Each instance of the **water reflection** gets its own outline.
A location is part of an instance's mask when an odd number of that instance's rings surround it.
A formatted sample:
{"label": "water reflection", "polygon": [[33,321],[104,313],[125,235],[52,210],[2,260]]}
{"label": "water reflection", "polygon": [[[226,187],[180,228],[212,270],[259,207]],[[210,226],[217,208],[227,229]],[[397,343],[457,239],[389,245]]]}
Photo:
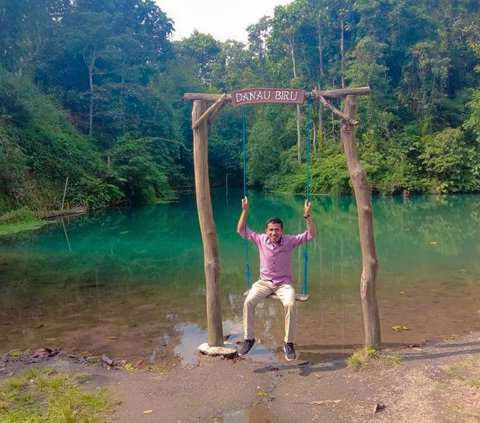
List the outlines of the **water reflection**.
{"label": "water reflection", "polygon": [[[196,363],[194,348],[206,340],[206,320],[202,246],[193,196],[186,196],[177,203],[129,210],[116,210],[93,216],[86,216],[46,226],[40,230],[0,239],[0,352],[44,346],[60,347],[155,363]],[[445,198],[411,197],[407,203],[400,198],[374,198],[375,233],[379,259],[378,294],[382,326],[382,338],[387,344],[397,345],[441,338],[480,327],[479,299],[480,295],[480,196],[457,196]],[[299,359],[316,362],[343,357],[363,341],[363,323],[358,287],[361,264],[356,208],[352,198],[313,197],[313,217],[317,224],[319,238],[309,245],[309,302],[299,303],[298,344]],[[245,289],[243,242],[235,232],[240,206],[241,193],[230,192],[230,198],[220,193],[213,198],[220,251],[224,333],[234,342],[241,338],[242,293]],[[303,231],[302,197],[251,193],[249,225],[260,231],[267,217],[278,214],[284,219],[287,232]],[[283,310],[279,302],[268,300],[258,310],[258,348],[252,352],[253,359],[275,362],[282,359]],[[294,267],[299,289],[303,271],[302,255],[299,250],[294,259]],[[252,277],[256,276],[259,261],[253,246],[250,251]],[[398,333],[391,330],[392,325],[405,325],[411,330]]]}
{"label": "water reflection", "polygon": [[238,410],[225,413],[221,416],[212,417],[212,422],[225,423],[237,423],[260,422],[281,423],[285,421],[277,417],[272,414],[268,407],[258,404],[246,409]]}

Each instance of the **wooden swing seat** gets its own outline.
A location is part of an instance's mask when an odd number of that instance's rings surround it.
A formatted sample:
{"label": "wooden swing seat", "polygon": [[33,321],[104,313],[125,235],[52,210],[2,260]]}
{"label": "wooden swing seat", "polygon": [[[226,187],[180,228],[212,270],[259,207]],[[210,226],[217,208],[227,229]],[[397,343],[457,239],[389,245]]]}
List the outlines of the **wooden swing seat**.
{"label": "wooden swing seat", "polygon": [[[295,294],[295,300],[298,301],[304,302],[308,300],[310,296],[309,294],[297,294],[299,293]],[[266,297],[268,299],[278,300],[280,299],[276,294],[272,294]],[[248,290],[243,293],[244,296],[247,296],[249,291]]]}

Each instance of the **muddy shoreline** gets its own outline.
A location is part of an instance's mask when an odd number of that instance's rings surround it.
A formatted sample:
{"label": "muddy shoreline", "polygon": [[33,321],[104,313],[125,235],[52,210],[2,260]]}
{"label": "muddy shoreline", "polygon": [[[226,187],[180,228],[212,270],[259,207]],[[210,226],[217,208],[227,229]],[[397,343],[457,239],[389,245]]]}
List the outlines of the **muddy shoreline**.
{"label": "muddy shoreline", "polygon": [[118,404],[108,420],[114,422],[130,422],[139,419],[148,422],[260,422],[304,422],[311,421],[334,422],[409,422],[413,421],[432,422],[474,422],[480,420],[480,331],[470,333],[444,342],[389,349],[383,353],[397,355],[400,359],[396,365],[379,359],[370,367],[358,371],[347,368],[345,359],[322,362],[264,363],[247,358],[228,360],[198,355],[197,365],[178,365],[168,369],[158,368],[149,370],[125,369],[122,360],[110,367],[101,356],[82,357],[70,355],[62,351],[42,357],[3,357],[0,366],[0,380],[4,380],[30,366],[41,366],[66,371],[88,373],[91,387],[105,386]]}

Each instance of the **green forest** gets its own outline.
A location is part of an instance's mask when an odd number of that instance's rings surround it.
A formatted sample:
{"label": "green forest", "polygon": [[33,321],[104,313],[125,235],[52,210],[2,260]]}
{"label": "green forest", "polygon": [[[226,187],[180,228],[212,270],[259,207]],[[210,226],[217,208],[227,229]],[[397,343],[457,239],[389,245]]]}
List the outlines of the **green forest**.
{"label": "green forest", "polygon": [[[480,192],[480,2],[473,0],[296,0],[286,6],[277,6],[272,17],[264,17],[247,28],[249,44],[234,41],[220,42],[208,34],[196,32],[178,42],[171,39],[176,23],[153,0],[0,0],[0,214],[17,209],[44,210],[60,208],[66,179],[69,183],[65,201],[69,206],[82,205],[91,209],[167,201],[193,186],[191,103],[182,100],[185,92],[223,93],[250,87],[280,87],[313,90],[369,86],[372,94],[359,100],[357,139],[358,149],[374,194],[394,195],[406,190],[415,195]],[[305,190],[306,106],[264,105],[246,107],[248,138],[248,185],[257,189],[297,193]],[[316,194],[350,194],[352,189],[340,140],[340,121],[326,108],[315,103],[311,112],[311,193]],[[217,188],[242,185],[242,111],[226,106],[209,133],[210,184]]]}

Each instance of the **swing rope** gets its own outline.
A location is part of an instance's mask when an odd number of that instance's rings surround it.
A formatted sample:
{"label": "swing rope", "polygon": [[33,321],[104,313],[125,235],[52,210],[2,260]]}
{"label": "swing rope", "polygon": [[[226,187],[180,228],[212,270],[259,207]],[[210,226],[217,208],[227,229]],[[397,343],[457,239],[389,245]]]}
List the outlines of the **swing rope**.
{"label": "swing rope", "polygon": [[[309,92],[307,95],[307,127],[306,150],[306,200],[310,202],[310,149],[311,127],[311,118],[310,113],[311,97]],[[304,259],[304,265],[303,288],[303,295],[307,295],[308,289],[308,243],[306,243],[304,249],[303,255]]]}
{"label": "swing rope", "polygon": [[[311,127],[311,112],[310,114],[311,96],[309,92],[307,95],[307,129],[306,152],[306,199],[310,202],[310,149]],[[243,155],[243,179],[244,197],[247,197],[247,177],[246,173],[247,165],[247,153],[246,144],[247,140],[246,127],[246,112],[244,106],[242,109],[242,133]],[[303,296],[307,296],[308,288],[308,248],[306,243],[303,254],[304,260],[303,293]],[[245,269],[247,284],[247,288],[250,289],[251,285],[251,277],[249,255],[249,244],[248,240],[245,240]]]}
{"label": "swing rope", "polygon": [[[247,160],[246,137],[247,139],[246,130],[246,112],[244,106],[242,109],[242,133],[243,155],[243,180],[244,198],[248,197],[247,196],[247,179],[246,170]],[[250,289],[251,285],[251,277],[249,257],[249,243],[247,239],[245,239],[245,269],[247,284],[247,288]],[[246,235],[246,225],[245,227],[245,237]]]}

